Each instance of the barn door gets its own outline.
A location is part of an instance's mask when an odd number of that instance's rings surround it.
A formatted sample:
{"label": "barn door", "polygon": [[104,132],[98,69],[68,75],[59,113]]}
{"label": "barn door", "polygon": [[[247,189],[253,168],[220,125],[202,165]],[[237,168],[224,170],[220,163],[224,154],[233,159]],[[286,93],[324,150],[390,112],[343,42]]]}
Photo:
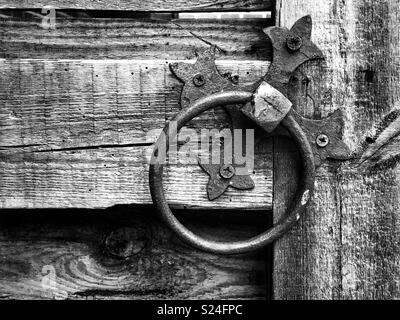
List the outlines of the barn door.
{"label": "barn door", "polygon": [[[18,5],[6,0],[0,2],[0,232],[0,298],[100,299],[105,298],[171,298],[326,299],[399,298],[399,168],[397,164],[399,144],[399,5],[398,1],[313,1],[309,0],[253,1],[120,1],[77,1],[70,3],[51,1],[52,8],[45,2],[18,1]],[[340,161],[327,160],[318,168],[314,195],[305,215],[292,230],[272,246],[256,252],[230,256],[219,256],[198,251],[180,241],[160,220],[153,208],[148,185],[148,156],[157,137],[156,132],[180,110],[180,95],[183,85],[172,73],[168,65],[175,62],[195,61],[196,55],[213,46],[217,47],[216,66],[225,78],[244,84],[256,81],[266,74],[272,58],[272,45],[262,29],[274,25],[290,28],[299,18],[310,14],[313,21],[312,40],[322,50],[327,62],[309,61],[293,73],[290,83],[290,98],[299,114],[311,119],[323,119],[340,108],[344,115],[344,139],[353,155]],[[230,189],[215,201],[208,201],[206,189],[208,177],[197,164],[169,167],[165,178],[167,199],[183,222],[198,233],[216,240],[234,240],[247,238],[268,228],[286,214],[298,184],[301,163],[296,146],[288,138],[263,136],[256,146],[253,190]],[[192,129],[228,127],[231,120],[222,108],[203,113],[187,126]]]}
{"label": "barn door", "polygon": [[[1,208],[0,249],[0,295],[7,298],[40,298],[73,299],[128,298],[132,299],[177,298],[266,298],[270,293],[270,253],[265,250],[244,255],[221,257],[197,251],[181,242],[159,219],[153,208],[149,190],[147,156],[151,153],[155,140],[167,121],[180,111],[180,99],[183,83],[172,74],[169,65],[176,62],[195,62],[196,54],[215,46],[217,69],[227,78],[243,83],[257,81],[266,71],[271,59],[270,44],[262,29],[273,24],[271,16],[273,5],[271,1],[185,1],[78,1],[72,2],[48,1],[1,1],[0,24],[0,204]],[[166,193],[169,202],[186,225],[203,235],[222,240],[233,240],[249,237],[269,227],[272,216],[272,139],[266,139],[258,145],[258,161],[253,175],[258,187],[253,191],[229,190],[216,201],[208,201],[206,189],[208,177],[197,164],[185,166],[170,166],[166,176]],[[229,117],[220,109],[204,113],[187,126],[197,131],[206,127],[218,129],[229,126]]]}
{"label": "barn door", "polygon": [[[298,103],[297,110],[305,116],[312,118],[324,118],[335,110],[342,109],[345,113],[344,139],[353,152],[352,160],[339,163],[328,162],[317,171],[314,199],[305,216],[289,235],[278,241],[274,247],[273,290],[275,299],[399,299],[399,253],[400,173],[398,164],[400,123],[399,112],[400,74],[399,1],[342,1],[282,0],[277,3],[277,24],[289,27],[302,15],[311,14],[313,21],[312,39],[322,50],[326,58],[326,67],[318,63],[309,63],[300,68],[293,76],[292,99]],[[287,200],[292,192],[292,176],[287,173],[297,162],[295,157],[282,156],[293,149],[284,141],[279,141],[275,147],[275,156],[281,161],[275,161],[274,193]],[[280,206],[274,213],[275,218],[284,213]]]}

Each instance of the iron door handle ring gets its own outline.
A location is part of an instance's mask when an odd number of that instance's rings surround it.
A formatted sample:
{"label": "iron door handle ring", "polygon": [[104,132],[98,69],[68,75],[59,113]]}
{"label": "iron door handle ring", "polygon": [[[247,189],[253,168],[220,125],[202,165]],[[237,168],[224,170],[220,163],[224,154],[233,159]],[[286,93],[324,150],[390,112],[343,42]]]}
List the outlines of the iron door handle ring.
{"label": "iron door handle ring", "polygon": [[[184,226],[173,214],[166,200],[163,187],[163,173],[164,165],[163,161],[160,162],[157,155],[161,146],[165,145],[167,153],[169,146],[168,136],[169,126],[169,122],[163,129],[164,134],[161,134],[155,144],[149,169],[149,182],[150,190],[153,202],[167,225],[183,240],[187,243],[197,248],[208,252],[222,254],[233,254],[246,252],[258,249],[273,242],[285,234],[300,218],[304,212],[314,190],[315,170],[313,151],[306,135],[294,118],[290,111],[281,123],[290,133],[300,151],[303,166],[302,174],[297,192],[288,214],[284,216],[270,229],[250,239],[232,242],[227,242],[208,240],[197,235]],[[218,106],[229,105],[241,105],[251,101],[253,96],[252,92],[240,91],[230,91],[213,94],[197,100],[194,104],[178,113],[173,120],[176,124],[178,131],[188,122],[205,111]]]}

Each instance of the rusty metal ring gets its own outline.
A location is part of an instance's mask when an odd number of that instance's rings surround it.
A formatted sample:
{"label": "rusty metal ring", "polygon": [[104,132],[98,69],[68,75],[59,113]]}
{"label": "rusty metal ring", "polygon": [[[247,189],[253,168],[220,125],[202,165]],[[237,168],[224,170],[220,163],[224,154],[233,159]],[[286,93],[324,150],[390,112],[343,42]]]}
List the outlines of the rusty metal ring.
{"label": "rusty metal ring", "polygon": [[[212,253],[227,254],[241,253],[258,249],[274,241],[283,235],[298,221],[305,210],[305,208],[310,199],[314,188],[315,170],[314,159],[312,149],[305,134],[294,118],[290,111],[281,123],[290,133],[300,150],[303,166],[302,176],[298,190],[289,214],[280,219],[275,226],[261,234],[249,239],[235,242],[224,242],[208,240],[201,237],[195,234],[178,221],[170,209],[165,197],[162,180],[164,164],[160,162],[157,156],[159,151],[160,146],[165,145],[167,152],[169,145],[168,136],[169,124],[166,125],[156,143],[154,149],[149,170],[149,182],[152,199],[157,209],[166,223],[182,240],[195,247]],[[189,121],[203,112],[209,109],[224,105],[244,104],[251,101],[253,95],[249,92],[241,91],[233,91],[217,93],[197,100],[193,105],[177,114],[173,120],[176,121],[178,131]]]}

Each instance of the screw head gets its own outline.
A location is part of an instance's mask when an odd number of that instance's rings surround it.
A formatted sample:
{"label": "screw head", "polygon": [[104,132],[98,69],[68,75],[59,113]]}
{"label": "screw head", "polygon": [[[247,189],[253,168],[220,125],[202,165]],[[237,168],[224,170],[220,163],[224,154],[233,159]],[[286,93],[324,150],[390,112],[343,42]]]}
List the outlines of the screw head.
{"label": "screw head", "polygon": [[204,85],[205,83],[205,79],[203,75],[199,73],[200,74],[196,74],[193,78],[193,82],[195,86],[200,87]]}
{"label": "screw head", "polygon": [[221,177],[227,179],[229,179],[233,177],[235,173],[235,168],[231,165],[222,165],[219,172]]}
{"label": "screw head", "polygon": [[322,148],[327,146],[329,143],[329,138],[328,136],[324,134],[321,134],[317,136],[316,140],[316,144],[320,147]]}
{"label": "screw head", "polygon": [[296,51],[300,49],[302,45],[302,39],[300,36],[291,34],[287,37],[286,42],[287,48],[291,51]]}

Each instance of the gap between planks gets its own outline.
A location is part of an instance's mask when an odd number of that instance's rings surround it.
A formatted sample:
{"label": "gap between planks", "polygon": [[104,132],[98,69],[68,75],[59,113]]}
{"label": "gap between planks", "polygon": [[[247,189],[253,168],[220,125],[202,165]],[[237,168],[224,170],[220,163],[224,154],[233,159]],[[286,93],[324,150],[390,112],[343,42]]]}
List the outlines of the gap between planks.
{"label": "gap between planks", "polygon": [[[1,110],[1,144],[5,150],[0,151],[2,171],[1,198],[3,208],[27,207],[40,208],[108,207],[117,204],[151,204],[147,181],[148,172],[145,156],[156,136],[147,137],[148,130],[155,129],[159,130],[165,125],[165,121],[179,111],[179,100],[180,82],[171,75],[165,60],[71,60],[55,61],[36,59],[13,61],[4,58],[0,63],[7,65],[0,72],[6,84],[1,92],[4,98]],[[258,154],[260,165],[255,171],[256,190],[242,191],[231,190],[219,200],[210,203],[206,196],[207,176],[198,166],[176,167],[170,176],[167,196],[173,205],[179,207],[255,209],[270,209],[272,183],[271,158],[265,155],[269,151],[268,143],[265,150]],[[265,73],[269,63],[262,61],[216,61],[221,71],[235,70],[247,80],[256,80]],[[199,128],[226,123],[222,112],[207,114],[195,121]],[[122,87],[111,80],[117,72]],[[36,80],[43,78],[41,72],[45,75],[45,83]],[[24,151],[17,149],[25,145]],[[136,78],[131,78],[133,70]],[[91,129],[95,123],[95,130]]]}

